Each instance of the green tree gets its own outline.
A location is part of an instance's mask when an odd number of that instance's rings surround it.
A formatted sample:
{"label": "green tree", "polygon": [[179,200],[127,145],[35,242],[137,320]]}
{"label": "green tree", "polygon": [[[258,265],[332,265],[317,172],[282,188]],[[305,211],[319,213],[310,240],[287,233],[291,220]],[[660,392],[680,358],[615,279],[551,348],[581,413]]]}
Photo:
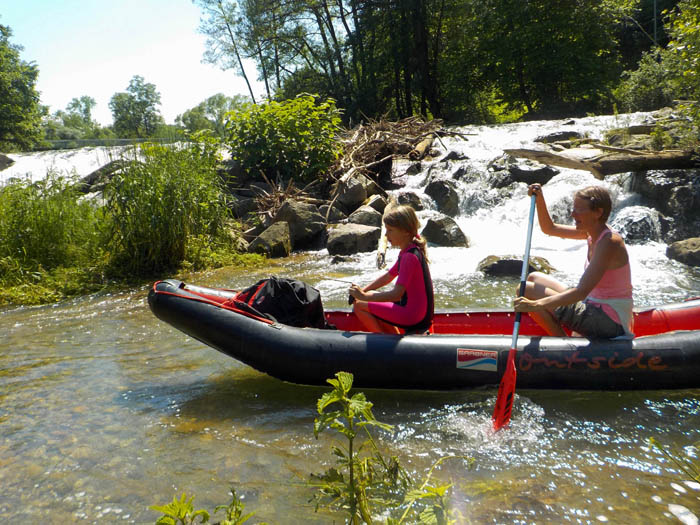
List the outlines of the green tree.
{"label": "green tree", "polygon": [[81,120],[84,126],[88,127],[93,125],[92,114],[92,110],[96,105],[96,101],[91,97],[84,95],[79,98],[73,98],[66,108],[69,113],[73,115],[77,115]]}
{"label": "green tree", "polygon": [[481,26],[480,49],[486,57],[489,77],[497,86],[505,101],[514,107],[521,106],[529,113],[593,111],[604,106],[611,90],[621,71],[615,31],[616,25],[629,7],[620,2],[593,0],[568,0],[564,1],[536,0],[525,2],[510,0],[487,0],[478,4],[477,19]]}
{"label": "green tree", "polygon": [[143,77],[136,75],[131,79],[126,92],[115,93],[108,104],[112,112],[114,122],[113,127],[117,135],[124,138],[145,138],[154,136],[159,126],[163,125],[164,121],[156,106],[160,105],[160,95],[154,84],[145,82]]}
{"label": "green tree", "polygon": [[8,26],[0,25],[0,149],[7,151],[29,149],[39,142],[41,134],[40,128],[42,113],[42,107],[39,102],[39,94],[35,87],[39,70],[35,64],[26,62],[20,59],[21,46],[9,43],[12,32]]}
{"label": "green tree", "polygon": [[231,111],[243,109],[252,102],[248,97],[241,95],[235,95],[229,98],[220,92],[208,98],[196,106],[177,116],[175,123],[185,128],[190,133],[206,129],[214,131],[217,135],[223,138],[225,135],[226,114]]}

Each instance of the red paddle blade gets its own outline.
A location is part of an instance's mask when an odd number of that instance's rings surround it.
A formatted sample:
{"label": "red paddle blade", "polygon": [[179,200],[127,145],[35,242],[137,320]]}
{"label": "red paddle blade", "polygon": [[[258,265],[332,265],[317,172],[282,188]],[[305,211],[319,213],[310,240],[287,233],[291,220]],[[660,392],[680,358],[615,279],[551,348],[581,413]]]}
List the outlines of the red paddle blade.
{"label": "red paddle blade", "polygon": [[506,369],[502,377],[499,387],[494,413],[492,418],[494,431],[497,431],[510,422],[516,383],[516,377],[515,358],[516,350],[512,347],[509,352]]}

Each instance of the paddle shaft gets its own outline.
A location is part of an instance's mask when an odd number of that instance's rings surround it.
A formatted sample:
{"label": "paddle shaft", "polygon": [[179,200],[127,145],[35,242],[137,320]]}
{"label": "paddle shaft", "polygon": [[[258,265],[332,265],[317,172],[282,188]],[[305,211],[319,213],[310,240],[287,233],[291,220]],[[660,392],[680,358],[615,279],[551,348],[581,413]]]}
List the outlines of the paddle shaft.
{"label": "paddle shaft", "polygon": [[[508,356],[506,367],[500,382],[496,403],[493,416],[493,424],[494,430],[498,431],[510,421],[513,399],[514,399],[517,374],[515,366],[515,356],[517,352],[517,343],[521,319],[521,312],[516,312],[511,347]],[[533,193],[531,200],[525,251],[522,268],[519,295],[524,296],[526,289],[526,280],[529,267],[529,256],[532,232],[534,220],[534,214],[536,203],[536,197]]]}
{"label": "paddle shaft", "polygon": [[[536,196],[534,193],[531,197],[531,203],[529,213],[527,235],[520,282],[519,296],[525,296],[526,282],[529,266],[529,257],[534,219],[534,215],[536,204]],[[517,348],[517,343],[521,319],[521,312],[516,312],[512,339],[511,348]]]}

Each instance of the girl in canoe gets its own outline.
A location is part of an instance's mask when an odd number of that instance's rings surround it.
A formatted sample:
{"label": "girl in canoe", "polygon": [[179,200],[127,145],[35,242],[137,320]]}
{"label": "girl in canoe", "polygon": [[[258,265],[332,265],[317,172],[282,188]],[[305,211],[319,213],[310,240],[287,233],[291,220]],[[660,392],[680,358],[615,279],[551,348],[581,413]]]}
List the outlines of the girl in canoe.
{"label": "girl in canoe", "polygon": [[550,335],[565,336],[564,327],[581,336],[600,339],[623,337],[632,338],[633,306],[631,276],[629,258],[623,239],[606,224],[612,208],[611,196],[604,187],[591,186],[575,192],[572,213],[575,225],[555,224],[550,217],[540,184],[532,184],[528,190],[528,195],[535,195],[538,219],[541,229],[545,234],[570,239],[587,239],[588,247],[584,273],[575,287],[569,287],[548,275],[538,272],[528,274],[525,295],[514,300],[515,311],[528,313]]}
{"label": "girl in canoe", "polygon": [[[398,260],[391,269],[364,288],[353,283],[348,293],[354,298],[354,313],[369,332],[400,333],[399,327],[410,333],[423,333],[429,329],[434,315],[433,287],[428,264],[426,242],[418,233],[419,222],[414,211],[410,206],[400,205],[393,208],[385,214],[383,219],[386,230],[386,237],[391,245],[400,248]],[[391,283],[395,278],[396,282],[391,289],[384,291],[374,291]]]}

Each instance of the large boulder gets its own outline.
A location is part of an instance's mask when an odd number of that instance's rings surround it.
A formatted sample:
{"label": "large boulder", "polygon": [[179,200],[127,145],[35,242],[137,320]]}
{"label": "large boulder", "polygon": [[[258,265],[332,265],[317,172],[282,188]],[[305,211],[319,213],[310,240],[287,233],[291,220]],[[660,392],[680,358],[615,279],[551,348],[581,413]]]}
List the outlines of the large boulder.
{"label": "large boulder", "polygon": [[661,237],[661,224],[659,218],[659,214],[656,210],[642,206],[630,206],[622,209],[615,216],[611,223],[611,227],[618,232],[627,244],[640,244],[652,241],[659,241]]}
{"label": "large boulder", "polygon": [[653,207],[669,219],[670,225],[668,233],[664,233],[664,241],[669,242],[680,240],[695,235],[700,228],[700,169],[677,169],[673,170],[654,170],[634,173],[630,190],[640,194],[643,198],[645,204]]}
{"label": "large boulder", "polygon": [[368,226],[381,227],[382,223],[382,213],[381,213],[369,205],[363,205],[348,216],[348,223],[367,225]]}
{"label": "large boulder", "polygon": [[0,171],[1,171],[9,167],[14,164],[15,161],[11,158],[4,154],[0,153]]}
{"label": "large boulder", "polygon": [[357,224],[349,224],[332,225],[328,229],[328,235],[327,248],[330,255],[347,255],[359,252],[365,252],[372,251],[377,249],[381,232],[381,228]]}
{"label": "large boulder", "polygon": [[700,237],[696,237],[674,242],[668,246],[665,254],[670,258],[691,266],[700,266]]}
{"label": "large boulder", "polygon": [[382,214],[386,208],[387,204],[387,200],[382,196],[377,194],[370,197],[365,205],[370,206],[381,214]]}
{"label": "large boulder", "polygon": [[431,197],[436,203],[439,211],[449,216],[455,216],[459,214],[459,197],[454,182],[449,180],[437,179],[432,179],[425,188],[425,193]]}
{"label": "large boulder", "polygon": [[556,175],[560,173],[558,169],[530,160],[519,160],[509,155],[505,154],[489,163],[488,171],[491,173],[488,180],[491,187],[496,188],[502,188],[517,182],[528,184],[538,183],[544,185]]}
{"label": "large boulder", "polygon": [[397,201],[399,205],[407,205],[412,207],[416,211],[420,211],[424,209],[424,208],[419,195],[414,192],[410,191],[403,191],[397,194]]}
{"label": "large boulder", "polygon": [[272,258],[277,257],[287,257],[291,252],[291,238],[289,224],[283,221],[280,221],[273,224],[252,241],[248,247],[249,253],[260,253]]}
{"label": "large boulder", "polygon": [[365,176],[360,174],[355,174],[342,184],[340,188],[336,203],[349,214],[363,204],[366,199],[377,192],[377,186],[372,180]]}
{"label": "large boulder", "polygon": [[274,217],[273,222],[285,222],[289,224],[292,245],[293,249],[299,249],[309,247],[325,229],[325,218],[320,214],[318,209],[315,205],[298,201],[289,200],[284,202]]}
{"label": "large boulder", "polygon": [[[523,259],[516,256],[499,256],[491,255],[482,260],[477,266],[477,270],[489,276],[509,276],[520,277],[522,271]],[[534,256],[528,258],[528,272],[538,271],[549,274],[554,270],[547,260],[538,256]]]}
{"label": "large boulder", "polygon": [[420,234],[430,243],[438,246],[457,247],[469,247],[469,241],[467,237],[457,224],[451,217],[443,216],[436,219],[430,217]]}

